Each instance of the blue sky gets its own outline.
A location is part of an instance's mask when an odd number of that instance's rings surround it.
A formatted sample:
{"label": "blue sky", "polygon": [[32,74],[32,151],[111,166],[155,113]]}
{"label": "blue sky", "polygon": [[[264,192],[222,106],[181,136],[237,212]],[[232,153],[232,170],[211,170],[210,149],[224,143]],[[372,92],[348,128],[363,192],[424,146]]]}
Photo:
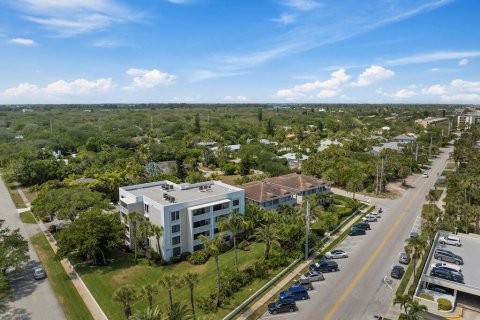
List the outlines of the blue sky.
{"label": "blue sky", "polygon": [[480,18],[480,1],[476,0],[150,0],[18,0],[14,1],[0,0],[0,103],[92,103],[115,102],[225,102],[234,103],[257,102],[317,102],[480,103]]}

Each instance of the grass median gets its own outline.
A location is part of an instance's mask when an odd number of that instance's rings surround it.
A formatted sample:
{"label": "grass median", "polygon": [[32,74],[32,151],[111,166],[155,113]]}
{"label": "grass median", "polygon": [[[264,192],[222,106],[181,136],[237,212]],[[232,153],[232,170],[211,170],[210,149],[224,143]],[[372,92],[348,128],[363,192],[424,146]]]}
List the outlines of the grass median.
{"label": "grass median", "polygon": [[28,224],[35,224],[37,223],[31,211],[26,211],[19,214],[19,215],[22,222]]}
{"label": "grass median", "polygon": [[32,243],[35,250],[40,259],[55,293],[65,314],[67,319],[78,320],[76,319],[88,320],[93,318],[77,291],[68,275],[63,268],[60,262],[55,257],[55,255],[47,240],[43,234],[39,233],[31,238]]}

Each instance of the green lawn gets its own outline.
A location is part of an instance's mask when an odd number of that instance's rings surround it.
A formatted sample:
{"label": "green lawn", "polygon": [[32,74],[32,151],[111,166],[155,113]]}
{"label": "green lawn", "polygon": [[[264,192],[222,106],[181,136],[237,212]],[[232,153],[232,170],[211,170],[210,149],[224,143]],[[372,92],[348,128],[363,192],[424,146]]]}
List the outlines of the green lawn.
{"label": "green lawn", "polygon": [[16,189],[12,188],[8,188],[8,190],[13,201],[15,205],[15,207],[19,209],[26,208],[26,206],[21,197]]}
{"label": "green lawn", "polygon": [[439,198],[440,198],[443,192],[443,190],[434,190],[434,192],[439,200]]}
{"label": "green lawn", "polygon": [[454,171],[450,170],[444,170],[441,175],[444,176],[448,179],[449,176],[453,174]]}
{"label": "green lawn", "polygon": [[432,210],[438,213],[436,214],[440,214],[441,212],[441,211],[435,204],[424,204],[422,208],[422,215],[423,215],[427,212],[432,212]]}
{"label": "green lawn", "polygon": [[[148,283],[156,283],[165,274],[173,273],[181,275],[188,271],[197,272],[200,276],[200,282],[195,289],[195,297],[206,296],[216,288],[217,279],[214,259],[210,259],[205,265],[194,266],[187,262],[166,266],[148,266],[147,261],[140,261],[138,265],[134,265],[132,253],[117,252],[109,266],[103,267],[88,266],[81,264],[76,265],[77,270],[95,298],[107,315],[110,320],[125,319],[120,305],[112,300],[113,291],[123,285],[129,283],[140,287]],[[213,318],[222,318],[268,281],[268,279],[257,280],[250,285],[244,288],[233,297],[229,306],[220,309]],[[246,266],[263,255],[264,244],[253,243],[250,251],[238,250],[238,259],[240,266]],[[190,309],[189,290],[186,286],[174,291],[174,300],[184,302]],[[234,255],[233,250],[223,254],[219,258],[221,270],[234,265]],[[168,302],[168,293],[161,288],[155,303],[165,307]],[[147,300],[139,300],[133,307],[133,312],[146,308]],[[268,277],[273,277],[280,269],[271,273]],[[201,310],[196,308],[197,313],[201,316]]]}
{"label": "green lawn", "polygon": [[34,218],[33,213],[32,215],[31,211],[27,211],[19,214],[20,218],[23,223],[32,224],[36,224],[36,220]]}
{"label": "green lawn", "polygon": [[80,319],[84,320],[93,319],[91,315],[67,274],[60,263],[55,257],[55,255],[44,235],[40,233],[31,238],[32,243],[34,248],[42,263],[48,278],[58,298],[67,319],[77,320]]}

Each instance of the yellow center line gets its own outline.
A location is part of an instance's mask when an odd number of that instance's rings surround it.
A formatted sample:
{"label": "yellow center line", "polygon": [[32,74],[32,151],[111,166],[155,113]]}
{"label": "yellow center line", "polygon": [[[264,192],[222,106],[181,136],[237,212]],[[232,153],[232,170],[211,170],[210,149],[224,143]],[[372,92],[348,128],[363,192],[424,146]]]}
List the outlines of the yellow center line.
{"label": "yellow center line", "polygon": [[349,294],[354,288],[374,261],[375,261],[378,255],[386,243],[391,237],[393,233],[397,228],[400,223],[404,218],[407,212],[413,204],[414,200],[423,189],[428,181],[426,179],[414,194],[405,210],[399,217],[396,221],[380,244],[377,247],[373,254],[364,265],[360,271],[344,292],[334,305],[323,320],[327,320],[331,319],[346,298]]}

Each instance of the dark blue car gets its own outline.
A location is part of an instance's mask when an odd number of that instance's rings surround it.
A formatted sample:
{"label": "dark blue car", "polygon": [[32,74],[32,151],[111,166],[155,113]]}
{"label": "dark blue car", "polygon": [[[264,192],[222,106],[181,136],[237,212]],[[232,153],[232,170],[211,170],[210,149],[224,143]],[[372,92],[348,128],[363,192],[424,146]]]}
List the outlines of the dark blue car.
{"label": "dark blue car", "polygon": [[305,300],[310,298],[306,289],[301,286],[297,286],[299,287],[291,287],[285,291],[283,291],[279,294],[280,299],[292,299],[296,301],[299,300]]}

